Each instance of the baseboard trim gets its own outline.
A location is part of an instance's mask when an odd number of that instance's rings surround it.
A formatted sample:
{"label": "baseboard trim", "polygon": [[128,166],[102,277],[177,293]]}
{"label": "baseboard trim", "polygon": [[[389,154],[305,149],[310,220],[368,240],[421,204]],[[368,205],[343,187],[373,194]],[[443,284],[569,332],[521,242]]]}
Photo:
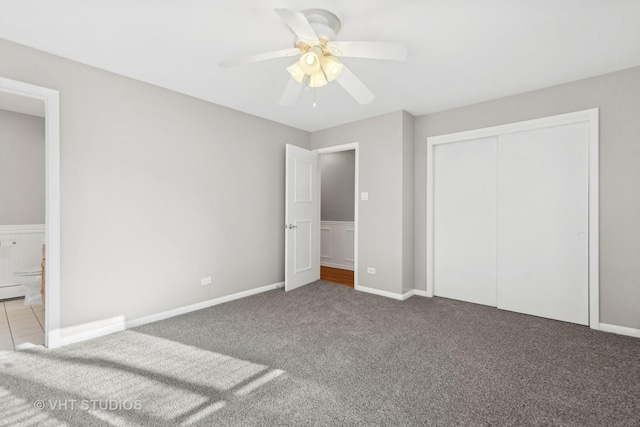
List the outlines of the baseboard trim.
{"label": "baseboard trim", "polygon": [[415,295],[415,290],[411,290],[407,292],[403,294],[402,295],[402,299],[403,301]]}
{"label": "baseboard trim", "polygon": [[419,290],[415,290],[414,293],[416,296],[427,297],[431,297],[428,293],[427,291]]}
{"label": "baseboard trim", "polygon": [[341,269],[345,270],[354,271],[354,266],[341,265],[341,264],[328,263],[321,261],[320,264],[320,266],[330,267],[332,268]]}
{"label": "baseboard trim", "polygon": [[56,341],[56,347],[79,342],[143,325],[199,310],[250,296],[284,287],[284,282],[277,283],[224,296],[178,308],[131,320],[124,320],[123,316],[118,317],[115,322],[107,326],[97,328],[74,334],[72,333],[66,336],[65,331],[69,332],[78,327],[61,328],[56,334],[59,338]]}
{"label": "baseboard trim", "polygon": [[640,338],[640,329],[608,324],[600,323],[599,326],[600,331],[601,331],[623,335]]}
{"label": "baseboard trim", "polygon": [[403,294],[395,293],[387,291],[380,290],[373,288],[357,285],[355,285],[354,288],[355,290],[364,292],[376,295],[394,299],[403,301],[413,296],[415,291],[413,290]]}

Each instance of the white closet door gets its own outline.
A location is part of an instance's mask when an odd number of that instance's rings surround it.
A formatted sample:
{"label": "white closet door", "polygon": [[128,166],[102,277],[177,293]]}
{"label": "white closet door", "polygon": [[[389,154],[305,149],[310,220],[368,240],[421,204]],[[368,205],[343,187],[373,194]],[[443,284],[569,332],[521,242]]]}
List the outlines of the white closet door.
{"label": "white closet door", "polygon": [[434,242],[434,294],[439,296],[488,305],[496,306],[496,201],[497,137],[472,140],[438,145],[434,147],[434,223],[435,227]]}
{"label": "white closet door", "polygon": [[497,306],[502,309],[580,324],[588,325],[588,123],[578,123],[499,136],[498,146],[498,187]]}

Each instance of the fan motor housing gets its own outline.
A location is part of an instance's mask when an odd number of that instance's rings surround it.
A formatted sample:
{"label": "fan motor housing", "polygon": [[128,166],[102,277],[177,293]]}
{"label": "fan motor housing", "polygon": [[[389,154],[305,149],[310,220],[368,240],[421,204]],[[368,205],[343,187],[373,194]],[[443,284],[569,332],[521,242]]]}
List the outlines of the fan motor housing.
{"label": "fan motor housing", "polygon": [[296,10],[304,15],[319,38],[325,38],[329,40],[334,40],[340,31],[342,23],[342,20],[338,11],[330,5],[325,2],[312,2],[300,5]]}

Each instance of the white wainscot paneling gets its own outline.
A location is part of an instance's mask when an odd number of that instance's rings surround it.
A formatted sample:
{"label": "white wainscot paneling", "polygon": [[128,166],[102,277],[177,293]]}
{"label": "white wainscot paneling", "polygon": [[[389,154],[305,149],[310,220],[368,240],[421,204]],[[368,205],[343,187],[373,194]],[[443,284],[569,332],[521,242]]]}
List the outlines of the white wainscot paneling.
{"label": "white wainscot paneling", "polygon": [[321,254],[320,265],[325,266],[350,270],[354,270],[354,231],[355,229],[354,222],[332,221],[321,221]]}

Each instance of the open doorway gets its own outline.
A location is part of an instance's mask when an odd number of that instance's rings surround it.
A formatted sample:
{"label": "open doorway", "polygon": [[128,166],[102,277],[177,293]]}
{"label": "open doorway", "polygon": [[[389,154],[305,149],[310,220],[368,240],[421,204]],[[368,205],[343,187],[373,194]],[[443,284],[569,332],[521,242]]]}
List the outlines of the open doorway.
{"label": "open doorway", "polygon": [[57,91],[0,77],[0,320],[0,345],[2,350],[20,350],[39,345],[54,347],[59,345],[60,204],[59,155],[59,97]]}
{"label": "open doorway", "polygon": [[356,284],[357,260],[357,144],[349,144],[316,150],[320,159],[320,190],[321,194],[320,221],[320,279],[339,284],[352,287]]}
{"label": "open doorway", "polygon": [[44,263],[46,223],[45,216],[45,101],[0,91],[0,350],[19,350],[36,345],[44,345],[45,308],[43,295],[44,289],[43,271]]}
{"label": "open doorway", "polygon": [[353,151],[355,159],[354,172],[354,181],[352,197],[354,208],[353,223],[346,233],[353,234],[352,251],[345,247],[345,253],[353,254],[352,257],[344,255],[341,260],[353,262],[353,287],[358,289],[358,208],[357,197],[359,189],[359,155],[358,142],[318,149],[312,151],[290,144],[286,144],[285,177],[285,277],[284,285],[285,291],[291,291],[320,279],[321,246],[321,222],[320,155],[345,151]]}

